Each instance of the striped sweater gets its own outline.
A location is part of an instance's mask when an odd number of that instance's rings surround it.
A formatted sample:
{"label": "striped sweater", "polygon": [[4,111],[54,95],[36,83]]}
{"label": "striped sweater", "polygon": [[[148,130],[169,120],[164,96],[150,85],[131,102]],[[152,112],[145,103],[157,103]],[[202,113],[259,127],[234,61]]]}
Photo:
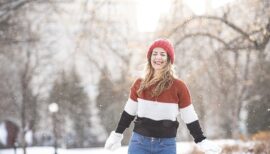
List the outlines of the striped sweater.
{"label": "striped sweater", "polygon": [[130,91],[130,95],[128,101],[127,101],[116,130],[117,133],[123,133],[125,129],[129,127],[130,123],[136,118],[134,122],[135,124],[133,131],[142,135],[150,137],[165,138],[176,137],[177,128],[179,124],[177,120],[177,115],[180,113],[182,120],[186,123],[188,128],[196,143],[202,141],[205,137],[203,133],[199,124],[198,117],[191,102],[190,94],[188,89],[184,82],[178,79],[174,79],[172,86],[165,90],[157,97],[152,97],[152,91],[156,85],[151,86],[142,92],[141,96],[138,96],[137,91],[140,87],[141,79],[137,79],[132,86]]}

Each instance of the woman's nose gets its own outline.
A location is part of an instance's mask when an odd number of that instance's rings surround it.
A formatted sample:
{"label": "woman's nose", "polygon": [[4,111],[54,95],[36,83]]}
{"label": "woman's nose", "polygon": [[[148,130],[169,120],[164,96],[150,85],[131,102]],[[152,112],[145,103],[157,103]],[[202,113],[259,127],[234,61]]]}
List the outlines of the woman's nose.
{"label": "woman's nose", "polygon": [[156,58],[159,59],[163,56],[159,55],[161,54],[157,54]]}

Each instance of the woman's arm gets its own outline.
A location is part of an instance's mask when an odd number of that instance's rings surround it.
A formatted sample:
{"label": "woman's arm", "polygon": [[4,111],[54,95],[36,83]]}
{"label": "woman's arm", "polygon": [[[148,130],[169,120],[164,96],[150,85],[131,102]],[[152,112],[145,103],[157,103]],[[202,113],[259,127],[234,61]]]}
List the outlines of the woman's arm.
{"label": "woman's arm", "polygon": [[137,79],[132,86],[130,91],[130,95],[128,100],[126,103],[124,110],[121,115],[120,119],[116,128],[116,130],[111,132],[110,135],[106,141],[105,146],[105,148],[110,150],[114,150],[120,147],[121,147],[121,142],[123,138],[123,133],[125,130],[125,129],[129,127],[131,123],[134,119],[137,113],[138,104],[137,101],[138,96],[137,93],[137,89],[140,83],[139,84],[140,80],[138,79]]}

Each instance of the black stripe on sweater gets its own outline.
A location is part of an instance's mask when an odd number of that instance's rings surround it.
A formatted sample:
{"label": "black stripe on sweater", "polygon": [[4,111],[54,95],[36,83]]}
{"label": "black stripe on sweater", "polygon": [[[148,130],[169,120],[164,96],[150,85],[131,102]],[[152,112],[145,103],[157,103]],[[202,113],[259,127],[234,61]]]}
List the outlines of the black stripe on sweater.
{"label": "black stripe on sweater", "polygon": [[129,127],[131,122],[134,120],[135,116],[133,116],[129,114],[125,111],[123,111],[117,127],[115,132],[120,133],[122,134],[125,130],[125,129]]}
{"label": "black stripe on sweater", "polygon": [[193,136],[195,143],[201,142],[203,140],[207,138],[204,136],[198,120],[197,120],[191,123],[187,124],[187,128],[189,129],[191,135]]}
{"label": "black stripe on sweater", "polygon": [[164,120],[158,120],[158,121],[147,118],[141,117],[137,117],[134,123],[135,123],[134,132],[135,132],[144,136],[150,137],[161,138],[169,138],[176,137],[177,129],[179,125],[178,121]]}

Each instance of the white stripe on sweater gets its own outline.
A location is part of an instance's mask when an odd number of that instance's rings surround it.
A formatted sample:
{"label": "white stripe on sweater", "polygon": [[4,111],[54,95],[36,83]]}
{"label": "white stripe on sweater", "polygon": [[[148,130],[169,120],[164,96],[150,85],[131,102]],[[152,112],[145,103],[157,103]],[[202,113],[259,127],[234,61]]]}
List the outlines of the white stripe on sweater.
{"label": "white stripe on sweater", "polygon": [[[136,117],[137,113],[139,117],[143,117],[148,118],[154,120],[170,120],[175,121],[178,114],[178,104],[172,103],[165,103],[152,101],[141,99],[138,98],[138,102],[134,101],[133,100],[129,98],[125,106],[124,110],[129,114]],[[195,110],[193,105],[191,103],[189,106],[180,109],[180,114],[183,121],[187,124],[188,124],[197,120],[198,120],[198,117]]]}
{"label": "white stripe on sweater", "polygon": [[180,110],[180,114],[183,121],[187,124],[188,124],[197,120],[198,120],[198,117],[196,113],[192,104],[190,104],[190,105],[184,108],[181,108]]}
{"label": "white stripe on sweater", "polygon": [[174,103],[166,103],[151,101],[142,99],[138,99],[138,116],[148,118],[154,120],[170,120],[175,121],[178,114],[178,104]]}
{"label": "white stripe on sweater", "polygon": [[138,104],[135,100],[134,102],[130,97],[126,103],[124,110],[129,114],[133,116],[137,115],[137,112]]}

